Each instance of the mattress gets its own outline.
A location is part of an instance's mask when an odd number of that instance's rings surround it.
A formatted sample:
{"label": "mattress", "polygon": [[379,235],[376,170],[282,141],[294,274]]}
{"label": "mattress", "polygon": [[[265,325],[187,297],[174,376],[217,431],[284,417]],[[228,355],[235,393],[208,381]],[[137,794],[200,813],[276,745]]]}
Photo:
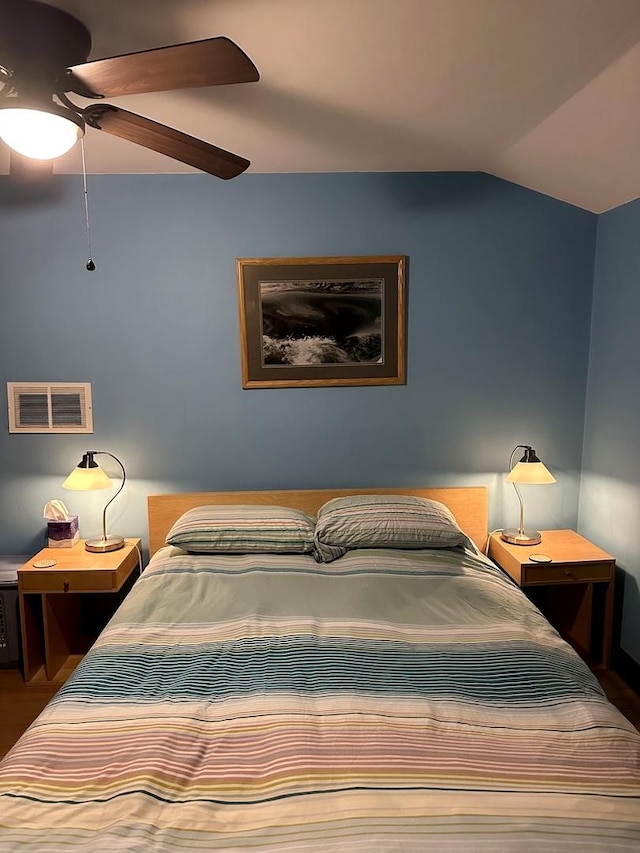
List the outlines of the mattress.
{"label": "mattress", "polygon": [[371,851],[638,851],[640,847],[640,734],[608,701],[587,667],[508,577],[481,555],[461,548],[411,551],[362,549],[323,565],[306,555],[194,556],[167,546],[157,554],[79,667],[0,766],[0,850],[37,852],[100,851],[271,853]]}

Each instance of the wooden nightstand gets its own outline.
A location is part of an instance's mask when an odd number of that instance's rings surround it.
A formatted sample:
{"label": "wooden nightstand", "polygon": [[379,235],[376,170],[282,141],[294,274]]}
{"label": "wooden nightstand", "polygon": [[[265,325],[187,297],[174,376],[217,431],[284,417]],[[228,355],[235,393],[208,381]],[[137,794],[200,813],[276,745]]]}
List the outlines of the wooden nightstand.
{"label": "wooden nightstand", "polygon": [[[599,657],[603,667],[610,668],[615,559],[572,530],[542,530],[542,542],[534,546],[517,546],[503,541],[498,533],[491,534],[488,554],[526,593],[567,641],[587,660],[594,661]],[[601,617],[596,631],[593,630],[594,584],[605,594],[598,602]],[[551,557],[552,563],[535,563],[530,560],[530,554],[541,554]]]}
{"label": "wooden nightstand", "polygon": [[[139,563],[140,539],[126,539],[124,548],[102,554],[85,551],[83,539],[71,548],[45,548],[18,569],[18,581],[24,672],[25,682],[64,682],[75,668],[124,597],[134,579],[132,575]],[[43,568],[33,564],[56,560],[55,566]]]}

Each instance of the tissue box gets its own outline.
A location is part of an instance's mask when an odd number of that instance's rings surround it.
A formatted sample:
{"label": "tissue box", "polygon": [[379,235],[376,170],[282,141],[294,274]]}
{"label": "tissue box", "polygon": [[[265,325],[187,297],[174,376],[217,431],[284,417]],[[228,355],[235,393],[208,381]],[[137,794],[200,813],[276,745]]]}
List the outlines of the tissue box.
{"label": "tissue box", "polygon": [[70,516],[69,519],[61,521],[47,521],[47,543],[49,548],[56,548],[73,547],[79,540],[79,534],[78,515]]}

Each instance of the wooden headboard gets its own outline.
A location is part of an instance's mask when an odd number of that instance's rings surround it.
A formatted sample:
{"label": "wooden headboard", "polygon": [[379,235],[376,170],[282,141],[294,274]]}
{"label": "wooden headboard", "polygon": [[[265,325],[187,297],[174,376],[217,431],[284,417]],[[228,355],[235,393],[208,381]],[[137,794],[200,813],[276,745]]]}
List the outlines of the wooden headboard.
{"label": "wooden headboard", "polygon": [[151,556],[165,544],[166,537],[174,521],[190,508],[203,505],[238,504],[252,504],[277,505],[297,508],[315,516],[319,508],[327,501],[333,498],[359,494],[397,494],[423,497],[439,501],[450,509],[461,527],[480,549],[484,549],[488,530],[488,512],[487,489],[483,486],[465,487],[415,488],[379,488],[316,490],[245,491],[207,492],[157,495],[148,495],[149,551]]}

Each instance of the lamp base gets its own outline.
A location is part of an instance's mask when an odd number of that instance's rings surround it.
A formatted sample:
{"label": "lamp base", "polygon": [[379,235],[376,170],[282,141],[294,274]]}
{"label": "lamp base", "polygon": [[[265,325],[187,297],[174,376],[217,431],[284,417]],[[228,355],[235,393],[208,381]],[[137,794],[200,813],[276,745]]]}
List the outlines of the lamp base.
{"label": "lamp base", "polygon": [[532,546],[541,543],[541,534],[537,531],[530,531],[517,529],[505,529],[501,534],[501,538],[505,541],[511,544],[525,546]]}
{"label": "lamp base", "polygon": [[104,537],[98,537],[86,540],[85,545],[85,550],[98,553],[103,553],[117,550],[124,547],[125,542],[123,537],[111,535]]}

